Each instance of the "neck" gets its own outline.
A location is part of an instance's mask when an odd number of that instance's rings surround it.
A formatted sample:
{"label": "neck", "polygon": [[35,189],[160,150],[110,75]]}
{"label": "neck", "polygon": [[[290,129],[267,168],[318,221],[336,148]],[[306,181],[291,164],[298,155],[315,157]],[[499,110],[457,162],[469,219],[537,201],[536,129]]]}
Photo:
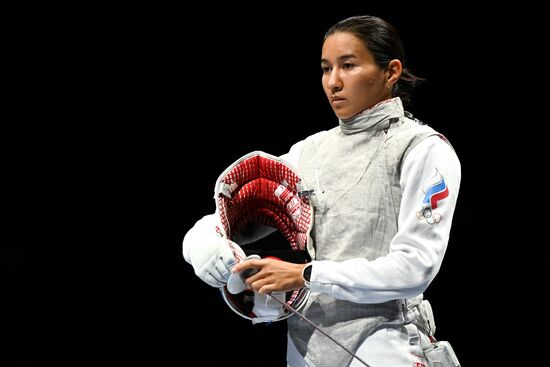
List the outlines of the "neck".
{"label": "neck", "polygon": [[400,97],[384,100],[375,105],[348,119],[340,119],[339,124],[342,132],[347,135],[361,132],[373,128],[380,127],[381,123],[388,122],[389,124],[389,119],[394,118],[400,118],[404,116],[404,112]]}

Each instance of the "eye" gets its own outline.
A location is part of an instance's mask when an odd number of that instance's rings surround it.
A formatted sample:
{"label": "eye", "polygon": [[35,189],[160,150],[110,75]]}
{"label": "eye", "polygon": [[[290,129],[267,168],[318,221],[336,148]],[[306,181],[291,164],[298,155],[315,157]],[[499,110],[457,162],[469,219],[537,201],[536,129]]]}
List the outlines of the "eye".
{"label": "eye", "polygon": [[330,73],[331,69],[331,67],[327,66],[323,66],[321,67],[323,72],[324,73],[326,73],[324,74]]}
{"label": "eye", "polygon": [[342,67],[345,70],[351,70],[354,66],[353,64],[349,63],[344,63]]}

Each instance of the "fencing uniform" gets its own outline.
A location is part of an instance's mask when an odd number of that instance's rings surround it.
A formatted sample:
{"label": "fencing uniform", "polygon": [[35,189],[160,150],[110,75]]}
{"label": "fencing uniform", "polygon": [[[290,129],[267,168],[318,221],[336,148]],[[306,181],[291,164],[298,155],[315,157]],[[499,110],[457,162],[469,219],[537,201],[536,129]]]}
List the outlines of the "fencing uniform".
{"label": "fencing uniform", "polygon": [[[315,190],[312,200],[315,221],[312,233],[314,248],[311,282],[311,294],[303,311],[304,315],[350,349],[366,354],[364,360],[369,364],[367,336],[377,340],[386,325],[387,336],[394,335],[396,330],[407,331],[404,327],[407,299],[420,295],[432,281],[439,269],[447,244],[460,182],[460,165],[454,150],[442,136],[429,127],[405,116],[400,99],[396,98],[384,102],[347,121],[340,120],[339,127],[312,136],[294,146],[284,158],[296,166],[307,186]],[[299,352],[311,366],[344,366],[351,363],[351,356],[297,317],[288,320],[290,351]],[[403,353],[411,362],[407,364],[385,364],[381,360],[378,365],[413,366],[417,359],[409,350],[409,344],[404,342]],[[296,360],[293,355],[288,360]]]}
{"label": "fencing uniform", "polygon": [[[314,211],[314,222],[308,249],[312,259],[311,292],[302,311],[305,316],[372,366],[427,366],[420,345],[426,338],[415,325],[417,309],[423,293],[439,270],[447,245],[460,183],[460,163],[450,144],[433,129],[406,116],[399,97],[382,102],[347,121],[340,120],[337,127],[311,136],[293,146],[289,152],[281,157],[297,168],[307,187],[314,190],[311,200]],[[289,366],[357,366],[362,365],[329,339],[297,317],[290,317],[288,321],[288,344],[287,359]],[[204,237],[201,227],[210,227],[216,216],[206,217],[187,233],[183,246],[184,256],[189,263],[189,250],[193,242]]]}

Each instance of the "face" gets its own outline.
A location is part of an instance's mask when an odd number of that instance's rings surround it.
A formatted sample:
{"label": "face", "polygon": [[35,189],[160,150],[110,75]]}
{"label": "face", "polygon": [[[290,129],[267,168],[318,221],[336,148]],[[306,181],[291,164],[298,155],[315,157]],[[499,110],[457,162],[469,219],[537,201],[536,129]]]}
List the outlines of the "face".
{"label": "face", "polygon": [[374,57],[359,38],[350,33],[336,33],[328,36],[323,45],[321,65],[323,71],[322,82],[324,90],[337,117],[341,119],[348,119],[386,99],[391,98],[391,79],[388,71],[381,69],[375,62]]}

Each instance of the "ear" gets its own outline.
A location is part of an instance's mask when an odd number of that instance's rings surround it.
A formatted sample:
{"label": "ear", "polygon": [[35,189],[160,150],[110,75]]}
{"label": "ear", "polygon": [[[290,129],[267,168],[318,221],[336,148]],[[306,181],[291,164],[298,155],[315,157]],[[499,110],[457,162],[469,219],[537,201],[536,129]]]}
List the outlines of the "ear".
{"label": "ear", "polygon": [[389,63],[386,70],[387,83],[389,89],[390,88],[397,82],[400,77],[402,73],[403,67],[401,61],[397,59],[392,59]]}

